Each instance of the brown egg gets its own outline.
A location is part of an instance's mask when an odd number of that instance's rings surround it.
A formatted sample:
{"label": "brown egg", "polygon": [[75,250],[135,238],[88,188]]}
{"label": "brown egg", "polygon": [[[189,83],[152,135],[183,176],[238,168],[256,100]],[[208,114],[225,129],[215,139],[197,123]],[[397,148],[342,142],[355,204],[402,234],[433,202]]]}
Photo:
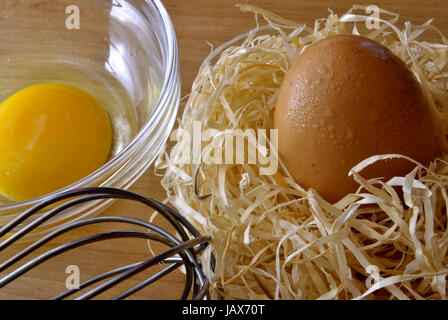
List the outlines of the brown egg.
{"label": "brown egg", "polygon": [[[406,155],[426,165],[437,156],[439,144],[437,130],[427,101],[422,92],[420,85],[405,64],[384,46],[367,38],[351,35],[337,35],[320,41],[311,46],[300,55],[291,67],[283,81],[276,104],[274,123],[279,135],[279,153],[286,166],[298,183],[307,188],[314,188],[330,202],[335,202],[345,195],[354,192],[358,186],[348,174],[350,169],[361,161],[373,155],[393,153]],[[396,159],[378,162],[362,171],[361,175],[367,178],[383,177],[386,179],[409,172],[416,166],[402,159]]]}

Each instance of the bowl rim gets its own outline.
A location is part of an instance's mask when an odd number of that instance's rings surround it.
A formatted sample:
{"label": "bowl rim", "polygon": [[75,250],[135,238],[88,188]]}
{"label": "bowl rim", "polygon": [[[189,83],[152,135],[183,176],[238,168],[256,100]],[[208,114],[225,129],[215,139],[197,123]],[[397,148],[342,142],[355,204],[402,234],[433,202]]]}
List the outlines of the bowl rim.
{"label": "bowl rim", "polygon": [[[164,32],[163,34],[165,38],[167,53],[166,65],[164,75],[164,81],[159,96],[158,100],[149,118],[131,141],[116,155],[95,171],[81,179],[69,185],[47,194],[24,201],[19,201],[6,204],[0,204],[0,217],[11,214],[13,210],[31,206],[48,198],[70,190],[83,187],[83,185],[93,183],[100,179],[103,174],[114,168],[119,166],[132,154],[139,148],[148,136],[159,123],[167,104],[171,103],[171,95],[176,86],[179,81],[179,63],[177,39],[174,26],[166,9],[160,0],[144,0],[145,7],[150,8],[155,6],[156,10],[154,13],[159,15],[163,23],[162,28]],[[145,16],[146,20],[149,17]],[[98,185],[103,187],[103,184]]]}

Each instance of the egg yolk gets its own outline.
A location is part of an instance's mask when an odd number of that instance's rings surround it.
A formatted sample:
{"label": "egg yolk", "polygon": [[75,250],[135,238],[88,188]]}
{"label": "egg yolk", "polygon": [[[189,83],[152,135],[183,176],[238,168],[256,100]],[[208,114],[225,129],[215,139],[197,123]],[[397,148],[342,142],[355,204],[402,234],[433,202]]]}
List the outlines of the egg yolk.
{"label": "egg yolk", "polygon": [[22,90],[11,96],[0,105],[0,193],[5,197],[15,201],[25,201],[52,192],[69,185],[92,173],[106,162],[109,156],[112,143],[112,128],[108,114],[96,99],[84,91],[74,87],[62,84],[47,83],[33,86]]}

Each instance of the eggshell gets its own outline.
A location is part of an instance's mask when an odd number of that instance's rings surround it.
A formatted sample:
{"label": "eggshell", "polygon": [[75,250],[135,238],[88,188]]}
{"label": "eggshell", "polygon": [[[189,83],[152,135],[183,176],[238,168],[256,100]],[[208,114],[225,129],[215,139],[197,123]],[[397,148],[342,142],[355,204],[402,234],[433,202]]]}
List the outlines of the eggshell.
{"label": "eggshell", "polygon": [[[330,202],[335,202],[345,195],[354,192],[358,186],[348,174],[350,169],[359,162],[373,155],[386,154],[404,154],[426,165],[437,156],[439,147],[437,130],[427,101],[418,82],[404,62],[382,45],[367,38],[351,35],[338,35],[329,37],[314,44],[305,50],[296,60],[286,75],[279,92],[274,115],[274,127],[278,129],[279,139],[279,153],[286,166],[298,183],[307,188],[314,188]],[[382,177],[386,179],[407,174],[416,166],[403,159],[380,161],[360,173],[366,178]]]}

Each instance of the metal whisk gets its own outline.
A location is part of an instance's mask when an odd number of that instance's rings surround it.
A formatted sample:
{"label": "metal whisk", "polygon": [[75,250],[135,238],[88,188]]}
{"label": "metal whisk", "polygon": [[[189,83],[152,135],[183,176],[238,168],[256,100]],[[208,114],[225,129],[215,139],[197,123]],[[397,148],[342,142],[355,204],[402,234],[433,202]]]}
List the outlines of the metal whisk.
{"label": "metal whisk", "polygon": [[[185,286],[179,299],[209,299],[208,292],[209,284],[203,273],[197,256],[207,247],[210,237],[201,235],[184,217],[169,207],[157,201],[129,191],[110,188],[89,188],[70,191],[36,205],[11,221],[0,229],[0,252],[4,251],[16,242],[46,222],[69,209],[86,202],[107,199],[125,199],[139,202],[153,209],[163,216],[174,228],[177,234],[173,235],[164,229],[150,222],[131,217],[115,216],[103,216],[73,221],[62,225],[55,230],[34,241],[25,249],[4,261],[0,261],[0,290],[32,269],[37,267],[44,262],[63,253],[90,243],[113,239],[131,238],[146,239],[162,243],[168,246],[167,250],[144,261],[123,266],[96,276],[80,284],[78,289],[70,289],[58,295],[52,299],[66,299],[80,290],[88,288],[89,291],[76,298],[80,300],[93,298],[131,277],[157,264],[164,264],[165,268],[112,299],[124,299],[155,282],[181,266],[185,267]],[[123,230],[101,233],[74,240],[47,251],[25,263],[19,264],[25,258],[57,237],[86,225],[98,224],[107,222],[121,223],[128,226],[140,226],[148,231],[130,230]],[[44,212],[37,218],[25,225],[23,223],[38,212]],[[15,270],[2,277],[1,273],[13,265]],[[20,225],[24,226],[20,230],[13,232]]]}

